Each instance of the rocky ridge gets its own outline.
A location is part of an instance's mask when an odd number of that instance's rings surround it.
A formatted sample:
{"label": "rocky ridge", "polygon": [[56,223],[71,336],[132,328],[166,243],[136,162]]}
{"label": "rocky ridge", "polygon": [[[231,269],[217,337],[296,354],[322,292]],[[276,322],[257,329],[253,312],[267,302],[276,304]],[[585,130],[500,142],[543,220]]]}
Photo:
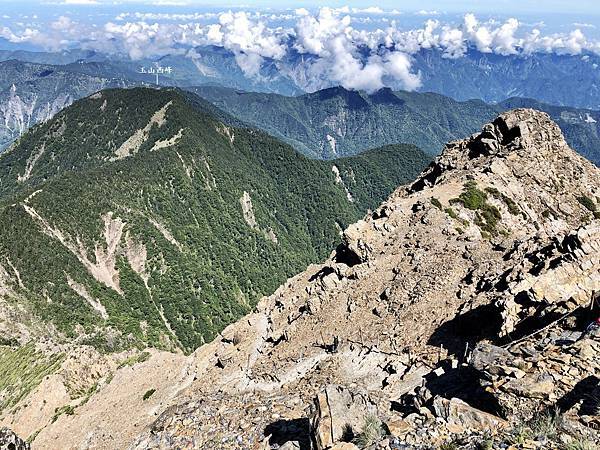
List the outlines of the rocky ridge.
{"label": "rocky ridge", "polygon": [[[557,338],[541,344],[522,364],[514,361],[495,376],[520,380],[498,387],[498,378],[486,376],[487,366],[473,363],[482,353],[482,341],[496,349],[522,338],[522,345],[535,347],[539,335],[527,337],[544,326],[555,323],[554,334],[563,331],[557,319],[578,313],[583,324],[599,306],[589,305],[600,288],[600,223],[596,214],[600,186],[599,170],[569,148],[558,128],[547,115],[532,110],[516,110],[502,115],[475,137],[448,145],[442,155],[411,185],[402,187],[376,211],[344,232],[344,242],[323,265],[313,266],[287,282],[273,295],[261,301],[256,311],[223,331],[222,338],[202,347],[195,354],[197,378],[179,404],[167,410],[138,441],[134,448],[188,446],[201,448],[329,448],[342,442],[361,438],[372,416],[386,424],[382,433],[383,445],[435,446],[473,429],[493,434],[533,419],[542,404],[551,407],[585,378],[590,385],[598,384],[598,368],[589,358],[599,343],[592,336],[565,347],[556,344]],[[558,353],[564,359],[562,371],[551,370]],[[395,441],[383,439],[383,434],[396,435]],[[580,432],[585,436],[590,434],[589,426]],[[539,381],[554,376],[552,383]],[[426,422],[435,424],[428,433]]]}
{"label": "rocky ridge", "polygon": [[[448,144],[443,153],[410,185],[401,187],[373,213],[344,231],[342,244],[323,262],[288,280],[272,295],[261,300],[255,311],[226,328],[217,339],[195,351],[184,364],[189,383],[176,377],[163,383],[155,392],[169,392],[156,407],[136,415],[135,421],[103,419],[101,430],[96,427],[98,417],[123,415],[102,389],[71,416],[64,415],[44,429],[34,441],[36,447],[51,448],[60,440],[62,448],[191,448],[272,449],[433,448],[452,444],[449,448],[557,448],[597,439],[599,414],[598,399],[600,336],[582,330],[600,311],[596,295],[600,289],[600,171],[569,148],[556,124],[545,113],[518,109],[504,114],[469,139]],[[17,420],[10,425],[21,435],[21,426]],[[122,384],[133,374],[120,373]],[[144,378],[141,365],[134,377]]]}

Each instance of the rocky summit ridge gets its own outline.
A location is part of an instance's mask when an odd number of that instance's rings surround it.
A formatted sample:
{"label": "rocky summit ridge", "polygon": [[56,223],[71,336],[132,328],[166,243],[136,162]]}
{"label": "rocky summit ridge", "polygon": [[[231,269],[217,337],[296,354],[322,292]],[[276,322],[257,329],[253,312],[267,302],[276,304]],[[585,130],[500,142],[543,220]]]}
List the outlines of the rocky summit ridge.
{"label": "rocky summit ridge", "polygon": [[[436,448],[441,445],[456,445],[448,448],[509,448],[552,448],[597,439],[600,422],[600,333],[583,331],[594,316],[599,316],[600,266],[600,170],[570,149],[557,125],[544,113],[521,108],[501,115],[474,137],[448,144],[442,154],[411,184],[399,188],[380,207],[344,231],[342,243],[323,264],[312,265],[260,302],[255,311],[226,328],[214,341],[197,349],[183,364],[187,382],[178,389],[164,381],[157,393],[172,392],[160,404],[135,418],[135,423],[109,418],[118,407],[101,388],[74,415],[62,415],[35,438],[36,447],[51,448],[59,441],[62,448],[86,447],[95,448],[226,448],[269,449]],[[143,365],[120,378],[143,377]],[[540,431],[543,420],[554,425],[554,433]],[[20,435],[18,420],[9,425]]]}

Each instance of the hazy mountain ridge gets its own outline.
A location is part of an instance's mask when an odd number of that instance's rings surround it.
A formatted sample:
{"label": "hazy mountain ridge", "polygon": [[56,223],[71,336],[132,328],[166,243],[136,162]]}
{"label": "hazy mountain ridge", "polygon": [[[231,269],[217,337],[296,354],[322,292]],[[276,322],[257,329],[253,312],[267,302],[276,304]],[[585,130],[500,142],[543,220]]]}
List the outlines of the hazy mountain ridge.
{"label": "hazy mountain ridge", "polygon": [[[600,160],[600,115],[597,111],[553,106],[536,100],[511,98],[496,104],[487,104],[477,100],[458,102],[442,95],[427,93],[414,93],[384,89],[372,94],[348,90],[337,87],[295,97],[288,97],[272,93],[238,92],[233,89],[214,86],[201,86],[189,89],[203,96],[241,121],[264,130],[292,145],[308,157],[331,158],[356,154],[369,148],[398,143],[412,143],[436,155],[446,142],[474,132],[499,113],[514,106],[530,107],[549,112],[561,127],[572,147],[598,164]],[[155,82],[154,76],[138,73],[139,66],[153,66],[152,61],[126,62],[100,60],[100,55],[90,54],[89,59],[61,66],[48,66],[12,61],[0,63],[0,77],[4,91],[0,93],[0,147],[6,146],[30,125],[47,119],[75,99],[88,95],[106,86],[123,86],[142,85]],[[198,80],[192,59],[172,56],[162,58],[159,64],[176,67],[173,75],[160,77],[159,82],[185,86]],[[261,90],[260,86],[244,80],[242,72],[236,72],[233,59],[215,80],[228,84],[229,76],[239,77],[233,85],[239,88]],[[442,72],[468,78],[463,72],[437,65],[451,63],[430,55],[426,60]],[[226,54],[223,49],[215,48],[201,57],[207,62],[225,64]],[[467,97],[502,98],[501,93],[511,89],[494,86],[494,94],[486,97],[486,93],[473,90]],[[561,83],[554,81],[542,92],[551,91]],[[270,89],[278,92],[277,83],[271,83]],[[525,64],[523,56],[514,63]],[[480,89],[495,85],[485,82]],[[176,64],[186,64],[179,72]],[[461,77],[460,86],[469,85]],[[470,66],[465,61],[452,63]],[[499,59],[509,66],[509,60]],[[201,80],[210,81],[202,74]],[[13,90],[12,83],[19,80]],[[590,64],[589,60],[579,64]]]}
{"label": "hazy mountain ridge", "polygon": [[38,123],[46,121],[74,101],[105,88],[132,86],[134,83],[125,78],[107,77],[96,75],[86,75],[70,71],[63,66],[44,65],[12,61],[0,63],[0,149],[9,145],[30,127]]}

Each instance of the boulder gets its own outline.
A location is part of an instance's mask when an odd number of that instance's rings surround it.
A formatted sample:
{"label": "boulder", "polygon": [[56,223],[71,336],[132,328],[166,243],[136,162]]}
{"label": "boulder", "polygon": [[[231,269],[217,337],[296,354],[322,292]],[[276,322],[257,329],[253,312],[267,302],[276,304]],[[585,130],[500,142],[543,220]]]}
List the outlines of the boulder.
{"label": "boulder", "polygon": [[367,416],[377,414],[377,408],[364,392],[355,392],[343,387],[329,384],[315,399],[313,412],[311,416],[311,431],[317,446],[317,450],[328,449],[351,433],[355,435],[361,430]]}
{"label": "boulder", "polygon": [[414,428],[412,424],[406,420],[402,419],[393,419],[387,422],[386,421],[386,426],[389,432],[392,436],[398,437],[402,437],[409,433]]}
{"label": "boulder", "polygon": [[444,419],[451,428],[456,430],[465,429],[479,431],[489,430],[494,431],[506,428],[509,426],[508,422],[492,414],[477,409],[472,407],[460,399],[454,398],[449,400],[438,395],[433,402],[433,406],[436,416]]}
{"label": "boulder", "polygon": [[359,449],[355,444],[346,442],[342,442],[344,443],[339,443],[334,445],[331,449],[332,450],[359,450]]}
{"label": "boulder", "polygon": [[534,398],[544,399],[554,392],[555,387],[553,379],[549,374],[542,374],[535,376],[527,376],[521,379],[511,379],[500,388],[505,391],[513,394],[519,397]]}

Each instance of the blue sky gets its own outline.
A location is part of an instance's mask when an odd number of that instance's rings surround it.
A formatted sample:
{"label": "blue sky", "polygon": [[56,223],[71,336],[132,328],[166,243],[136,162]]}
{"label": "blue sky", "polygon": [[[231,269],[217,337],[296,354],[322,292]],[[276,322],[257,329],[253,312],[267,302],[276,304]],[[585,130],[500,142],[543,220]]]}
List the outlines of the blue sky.
{"label": "blue sky", "polygon": [[25,6],[49,4],[55,7],[60,3],[71,3],[71,8],[78,3],[92,3],[109,5],[116,9],[127,5],[164,6],[174,10],[191,6],[200,7],[221,7],[225,6],[262,7],[270,7],[275,9],[303,7],[338,6],[367,7],[376,5],[385,8],[395,8],[400,10],[415,11],[424,9],[429,10],[433,9],[450,12],[457,12],[466,11],[503,14],[508,13],[533,13],[543,16],[549,13],[578,13],[600,15],[600,2],[596,0],[579,0],[575,1],[555,0],[412,0],[396,1],[392,0],[366,1],[342,1],[336,0],[327,2],[314,0],[303,1],[247,0],[224,0],[220,1],[208,0],[61,0],[27,0],[23,1],[5,0],[0,0],[0,7],[9,10],[21,9]]}

